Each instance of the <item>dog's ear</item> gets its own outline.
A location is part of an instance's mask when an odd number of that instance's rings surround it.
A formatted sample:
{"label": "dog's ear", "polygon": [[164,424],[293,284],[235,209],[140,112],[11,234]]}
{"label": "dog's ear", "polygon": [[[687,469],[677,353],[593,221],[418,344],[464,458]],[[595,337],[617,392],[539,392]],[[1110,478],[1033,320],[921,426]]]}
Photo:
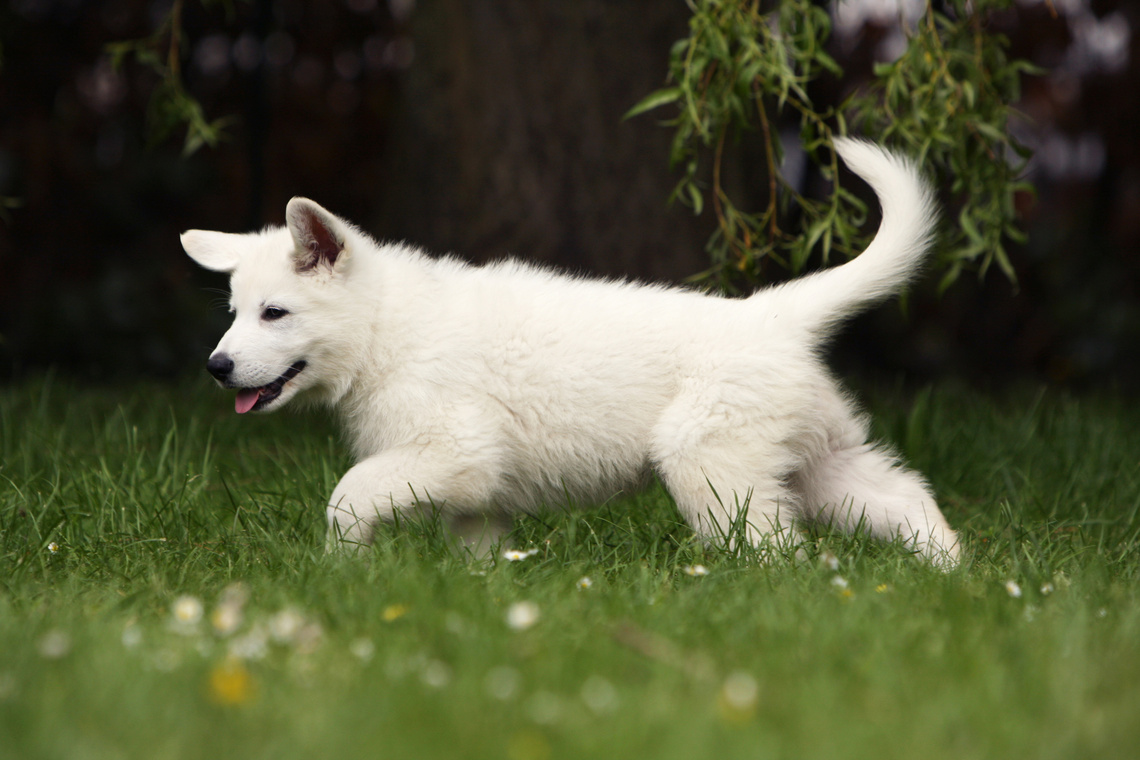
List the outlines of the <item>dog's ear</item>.
{"label": "dog's ear", "polygon": [[346,224],[310,199],[295,197],[288,203],[286,211],[286,223],[295,243],[294,262],[296,270],[300,273],[310,272],[321,266],[333,268],[345,255]]}
{"label": "dog's ear", "polygon": [[246,235],[200,230],[189,230],[180,236],[181,243],[189,256],[202,267],[214,271],[229,273],[235,269],[246,243]]}

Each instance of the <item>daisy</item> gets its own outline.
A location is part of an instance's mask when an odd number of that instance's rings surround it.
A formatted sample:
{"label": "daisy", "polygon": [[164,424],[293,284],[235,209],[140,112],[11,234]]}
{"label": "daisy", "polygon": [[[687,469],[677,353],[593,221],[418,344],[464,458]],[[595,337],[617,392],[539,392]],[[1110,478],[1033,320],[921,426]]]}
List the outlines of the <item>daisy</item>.
{"label": "daisy", "polygon": [[583,684],[580,691],[581,698],[588,708],[597,715],[612,713],[619,705],[619,697],[616,689],[611,682],[601,676],[595,674],[588,677]]}
{"label": "daisy", "polygon": [[40,639],[37,646],[39,653],[44,659],[55,660],[65,657],[71,650],[72,644],[70,636],[62,630],[55,629],[47,632]]}
{"label": "daisy", "polygon": [[271,636],[278,643],[290,643],[294,641],[307,622],[302,615],[294,608],[285,608],[271,617],[268,623]]}
{"label": "daisy", "polygon": [[220,636],[228,636],[235,632],[241,625],[243,620],[242,608],[238,605],[223,603],[216,608],[211,615],[210,621],[216,633]]}
{"label": "daisy", "polygon": [[520,601],[512,604],[508,609],[506,618],[508,626],[514,630],[525,630],[530,628],[536,624],[540,616],[539,608],[535,603],[528,601]]}
{"label": "daisy", "polygon": [[536,555],[538,554],[538,549],[536,548],[525,551],[510,549],[504,552],[503,557],[509,561],[520,561]]}
{"label": "daisy", "polygon": [[741,724],[749,720],[754,714],[757,706],[759,694],[759,686],[754,677],[739,670],[728,675],[719,691],[717,701],[721,719],[730,724]]}
{"label": "daisy", "polygon": [[519,692],[521,684],[521,674],[515,669],[508,666],[497,666],[488,671],[484,679],[484,687],[487,694],[496,699],[502,701],[510,700]]}
{"label": "daisy", "polygon": [[687,575],[695,577],[705,576],[709,573],[708,569],[704,566],[700,564],[695,565],[690,565],[682,568]]}
{"label": "daisy", "polygon": [[204,609],[202,602],[196,597],[189,595],[182,595],[175,600],[171,608],[171,627],[175,632],[187,635],[193,634],[197,631],[199,623],[203,617]]}
{"label": "daisy", "polygon": [[375,652],[375,646],[373,642],[370,638],[362,637],[354,640],[349,647],[351,653],[360,660],[364,662],[370,661],[373,657]]}

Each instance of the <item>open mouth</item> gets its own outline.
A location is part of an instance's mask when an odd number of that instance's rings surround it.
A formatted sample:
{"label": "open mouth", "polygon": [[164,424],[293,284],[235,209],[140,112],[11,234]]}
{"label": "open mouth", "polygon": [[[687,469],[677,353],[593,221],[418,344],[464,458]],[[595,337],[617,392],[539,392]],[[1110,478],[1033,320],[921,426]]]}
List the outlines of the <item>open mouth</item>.
{"label": "open mouth", "polygon": [[240,414],[248,412],[261,410],[279,397],[284,386],[288,382],[303,370],[307,364],[304,360],[298,360],[279,377],[268,384],[255,388],[245,388],[239,389],[235,403],[235,411]]}

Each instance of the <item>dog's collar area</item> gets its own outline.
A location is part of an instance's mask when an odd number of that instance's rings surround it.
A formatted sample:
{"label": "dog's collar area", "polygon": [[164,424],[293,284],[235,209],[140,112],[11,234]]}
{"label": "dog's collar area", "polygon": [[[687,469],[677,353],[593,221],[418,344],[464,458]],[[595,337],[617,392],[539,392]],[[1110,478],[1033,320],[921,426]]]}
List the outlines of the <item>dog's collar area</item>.
{"label": "dog's collar area", "polygon": [[299,360],[292,365],[279,377],[266,385],[255,388],[245,388],[239,389],[235,404],[235,411],[240,414],[251,411],[260,411],[279,397],[285,384],[301,372],[306,367],[306,361]]}

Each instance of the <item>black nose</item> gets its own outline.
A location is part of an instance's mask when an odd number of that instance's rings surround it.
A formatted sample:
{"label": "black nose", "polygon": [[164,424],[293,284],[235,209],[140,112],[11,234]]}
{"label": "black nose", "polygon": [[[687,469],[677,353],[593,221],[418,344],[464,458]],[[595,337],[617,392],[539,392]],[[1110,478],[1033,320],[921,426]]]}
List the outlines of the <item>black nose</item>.
{"label": "black nose", "polygon": [[226,380],[233,371],[234,367],[234,361],[227,355],[223,353],[218,353],[211,356],[208,360],[206,367],[209,373],[215,378],[220,381]]}

